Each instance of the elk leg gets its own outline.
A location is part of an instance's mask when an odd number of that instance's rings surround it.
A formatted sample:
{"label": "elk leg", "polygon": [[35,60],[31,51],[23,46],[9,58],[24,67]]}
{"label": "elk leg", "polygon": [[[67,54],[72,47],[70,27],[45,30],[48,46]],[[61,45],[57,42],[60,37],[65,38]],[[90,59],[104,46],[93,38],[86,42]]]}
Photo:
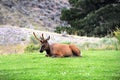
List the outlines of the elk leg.
{"label": "elk leg", "polygon": [[59,54],[55,54],[51,56],[54,58],[59,58],[63,57],[63,56]]}
{"label": "elk leg", "polygon": [[49,57],[51,57],[47,54],[44,56]]}

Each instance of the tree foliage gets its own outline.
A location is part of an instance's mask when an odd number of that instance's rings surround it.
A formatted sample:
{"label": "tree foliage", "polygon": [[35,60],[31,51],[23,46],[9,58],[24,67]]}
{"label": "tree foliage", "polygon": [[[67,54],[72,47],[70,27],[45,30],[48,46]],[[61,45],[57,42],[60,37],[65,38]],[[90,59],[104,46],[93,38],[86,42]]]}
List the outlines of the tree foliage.
{"label": "tree foliage", "polygon": [[116,26],[120,26],[120,7],[119,0],[69,0],[69,4],[70,3],[72,7],[69,9],[63,9],[62,11],[61,20],[67,21],[71,26],[72,28],[76,28],[74,29],[72,30],[78,33],[78,34],[84,36],[82,35],[91,36],[105,36],[109,34],[115,30],[116,28]]}

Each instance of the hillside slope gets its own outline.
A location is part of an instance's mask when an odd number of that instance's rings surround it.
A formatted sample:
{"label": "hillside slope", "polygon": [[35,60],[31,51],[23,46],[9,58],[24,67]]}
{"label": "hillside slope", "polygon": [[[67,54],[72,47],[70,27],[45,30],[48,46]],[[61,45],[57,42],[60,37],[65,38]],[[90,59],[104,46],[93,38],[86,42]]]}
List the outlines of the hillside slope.
{"label": "hillside slope", "polygon": [[50,30],[54,30],[55,27],[61,25],[67,25],[67,23],[60,20],[61,9],[62,10],[64,8],[69,8],[70,6],[68,2],[68,0],[0,0],[0,25],[7,24],[15,26],[24,27],[30,28],[41,29],[40,27],[44,27]]}
{"label": "hillside slope", "polygon": [[31,37],[33,36],[33,32],[35,32],[38,37],[43,33],[44,33],[44,36],[47,37],[50,35],[50,39],[49,42],[50,44],[55,43],[71,43],[76,45],[81,48],[89,50],[87,49],[102,49],[106,48],[111,49],[115,49],[117,45],[118,42],[117,41],[115,38],[105,38],[85,37],[86,36],[82,37],[78,36],[70,35],[63,36],[62,34],[59,34],[51,32],[46,31],[42,31],[31,29],[25,28],[21,28],[13,26],[5,25],[6,26],[1,26],[0,29],[0,54],[9,53],[20,53],[24,52],[24,50],[26,46],[26,45],[31,44]]}
{"label": "hillside slope", "polygon": [[[101,40],[100,38],[88,37],[82,37],[71,35],[67,35],[66,33],[66,36],[64,36],[61,34],[59,34],[47,31],[41,31],[32,29],[22,28],[21,28],[14,26],[4,25],[6,26],[1,26],[0,29],[0,45],[4,45],[15,44],[19,44],[23,43],[26,44],[30,42],[30,37],[33,36],[33,32],[35,32],[38,37],[43,33],[45,36],[46,37],[50,35],[51,37],[50,41],[48,42],[52,43],[56,43],[69,42],[76,44],[83,44],[87,42],[93,43],[96,42],[100,41]],[[94,42],[93,41],[94,39]]]}

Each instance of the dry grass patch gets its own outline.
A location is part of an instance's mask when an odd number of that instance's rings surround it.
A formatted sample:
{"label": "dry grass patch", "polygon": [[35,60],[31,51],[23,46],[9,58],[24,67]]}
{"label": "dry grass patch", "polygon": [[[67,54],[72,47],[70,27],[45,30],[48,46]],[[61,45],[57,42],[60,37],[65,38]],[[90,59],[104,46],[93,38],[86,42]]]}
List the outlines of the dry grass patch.
{"label": "dry grass patch", "polygon": [[17,44],[15,45],[8,45],[0,46],[0,54],[12,54],[15,53],[13,54],[20,53],[24,53],[24,48],[25,50],[26,45],[22,44]]}

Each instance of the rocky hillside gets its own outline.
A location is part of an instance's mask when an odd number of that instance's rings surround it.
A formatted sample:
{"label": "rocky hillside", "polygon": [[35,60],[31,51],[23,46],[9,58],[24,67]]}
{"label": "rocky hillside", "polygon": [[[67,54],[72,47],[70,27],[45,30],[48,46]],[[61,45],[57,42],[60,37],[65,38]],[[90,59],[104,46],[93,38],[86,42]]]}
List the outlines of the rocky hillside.
{"label": "rocky hillside", "polygon": [[67,25],[67,23],[60,20],[61,10],[64,8],[69,8],[70,6],[68,2],[68,0],[0,0],[0,25],[3,24],[1,25],[5,24],[4,25],[8,24],[14,26],[24,27],[37,29],[41,29],[41,27],[44,27],[46,30],[46,28],[50,30],[55,30],[53,29],[57,26],[63,25]]}
{"label": "rocky hillside", "polygon": [[13,26],[5,25],[6,26],[1,26],[0,29],[0,45],[5,45],[20,44],[26,44],[30,42],[30,37],[33,36],[33,32],[35,32],[38,37],[43,33],[45,36],[46,37],[50,35],[51,37],[50,41],[48,42],[53,43],[57,43],[68,42],[76,44],[83,44],[87,42],[92,43],[99,42],[100,40],[100,38],[98,38],[90,37],[92,38],[88,37],[80,37],[71,35],[67,35],[67,33],[65,37],[63,34],[59,34],[51,32],[45,31],[40,31],[32,29],[22,28],[17,27]]}

